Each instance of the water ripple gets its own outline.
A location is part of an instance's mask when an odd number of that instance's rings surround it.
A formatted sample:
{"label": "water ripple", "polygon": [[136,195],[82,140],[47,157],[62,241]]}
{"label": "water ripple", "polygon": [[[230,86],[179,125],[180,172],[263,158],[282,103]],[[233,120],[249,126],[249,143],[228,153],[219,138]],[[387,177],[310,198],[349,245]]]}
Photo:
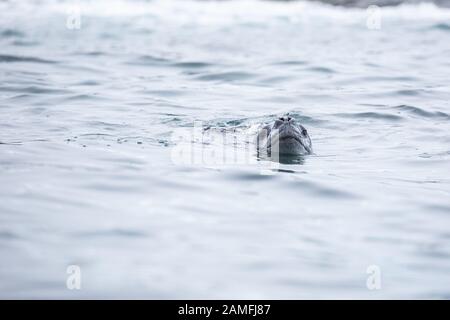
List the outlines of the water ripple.
{"label": "water ripple", "polygon": [[142,55],[125,63],[132,65],[151,66],[160,66],[165,65],[171,61],[167,59],[160,57],[149,55]]}
{"label": "water ripple", "polygon": [[434,25],[433,24],[432,29],[435,29],[445,31],[450,31],[450,25],[446,23],[439,23]]}
{"label": "water ripple", "polygon": [[6,55],[2,54],[1,56],[0,54],[0,63],[6,63],[25,62],[35,63],[52,64],[57,63],[57,61],[48,60],[39,58],[22,56],[14,55]]}
{"label": "water ripple", "polygon": [[345,190],[338,189],[327,186],[325,186],[313,181],[309,181],[297,179],[288,183],[296,188],[300,188],[305,191],[310,192],[317,195],[322,196],[329,198],[333,198],[352,199],[357,198],[356,194],[349,192]]}
{"label": "water ripple", "polygon": [[403,117],[396,115],[389,114],[385,113],[375,112],[360,112],[358,113],[337,113],[333,115],[335,116],[345,118],[369,119],[380,120],[396,121],[400,121],[403,120]]}
{"label": "water ripple", "polygon": [[298,60],[285,60],[287,61],[282,61],[273,63],[273,65],[277,65],[294,66],[301,66],[307,64],[307,62],[306,61]]}
{"label": "water ripple", "polygon": [[208,81],[217,81],[230,82],[242,80],[245,80],[256,77],[256,75],[251,73],[244,72],[240,72],[236,71],[237,72],[231,72],[213,73],[196,77],[197,80]]}
{"label": "water ripple", "polygon": [[106,237],[117,238],[115,237],[124,238],[138,238],[147,237],[148,235],[147,233],[139,230],[127,229],[112,229],[108,230],[102,230],[87,232],[80,232],[75,234],[76,237],[85,238],[93,238],[102,237],[100,238]]}
{"label": "water ripple", "polygon": [[392,109],[401,111],[415,116],[427,118],[442,119],[450,119],[450,115],[444,112],[436,111],[435,112],[427,111],[421,108],[413,106],[405,105],[401,105],[393,107],[392,108]]}
{"label": "water ripple", "polygon": [[336,73],[336,71],[330,68],[324,67],[309,67],[311,68],[307,68],[307,70],[320,73],[329,74]]}
{"label": "water ripple", "polygon": [[201,69],[206,68],[212,66],[211,64],[203,62],[178,62],[171,65],[178,68],[189,69]]}
{"label": "water ripple", "polygon": [[21,32],[13,29],[6,29],[0,32],[0,38],[22,38],[25,36],[24,33]]}
{"label": "water ripple", "polygon": [[23,87],[19,86],[0,86],[0,92],[20,92],[26,94],[62,94],[69,93],[70,91],[63,89],[58,89],[45,87],[43,86],[36,85],[34,86],[27,86]]}

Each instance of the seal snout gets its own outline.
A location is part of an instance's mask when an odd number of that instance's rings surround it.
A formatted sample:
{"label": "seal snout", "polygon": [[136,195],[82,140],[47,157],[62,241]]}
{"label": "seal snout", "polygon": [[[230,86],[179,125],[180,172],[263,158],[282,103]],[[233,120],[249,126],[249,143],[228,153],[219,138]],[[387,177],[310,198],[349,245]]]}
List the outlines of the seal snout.
{"label": "seal snout", "polygon": [[299,137],[300,133],[296,126],[294,125],[294,121],[292,118],[288,117],[287,118],[283,118],[282,122],[278,128],[280,141],[281,140],[291,138],[295,139],[295,138]]}

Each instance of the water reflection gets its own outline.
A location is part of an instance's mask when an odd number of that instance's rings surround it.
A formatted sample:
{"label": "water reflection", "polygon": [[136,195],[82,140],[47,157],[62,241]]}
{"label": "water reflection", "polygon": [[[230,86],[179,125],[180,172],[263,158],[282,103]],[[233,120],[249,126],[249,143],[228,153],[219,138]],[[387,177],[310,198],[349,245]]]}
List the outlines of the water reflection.
{"label": "water reflection", "polygon": [[280,154],[277,156],[266,156],[258,153],[257,158],[259,160],[270,161],[282,164],[293,165],[304,165],[306,156],[302,155],[290,155]]}

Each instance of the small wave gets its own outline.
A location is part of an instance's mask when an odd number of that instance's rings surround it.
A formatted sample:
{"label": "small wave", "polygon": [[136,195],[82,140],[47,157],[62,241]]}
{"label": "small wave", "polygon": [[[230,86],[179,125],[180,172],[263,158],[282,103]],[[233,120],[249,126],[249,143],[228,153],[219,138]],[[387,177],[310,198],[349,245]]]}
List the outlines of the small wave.
{"label": "small wave", "polygon": [[4,142],[0,141],[0,145],[22,145],[22,142],[21,141],[13,142]]}
{"label": "small wave", "polygon": [[84,238],[111,237],[115,238],[116,237],[135,238],[137,237],[141,238],[142,237],[146,237],[149,235],[146,233],[138,230],[126,229],[113,229],[109,230],[103,230],[88,232],[81,232],[76,234],[75,236],[78,237]]}
{"label": "small wave", "polygon": [[428,211],[432,212],[448,214],[450,213],[450,206],[446,205],[438,204],[428,204],[423,206],[427,213]]}
{"label": "small wave", "polygon": [[285,60],[287,61],[282,61],[273,63],[273,65],[277,65],[294,66],[301,66],[307,64],[307,62],[300,60]]}
{"label": "small wave", "polygon": [[375,76],[369,76],[358,78],[356,78],[352,79],[352,82],[358,82],[360,83],[364,81],[365,82],[381,82],[392,81],[404,83],[407,82],[414,82],[419,80],[419,78],[410,76],[392,76],[382,75],[379,75]]}
{"label": "small wave", "polygon": [[403,90],[398,90],[393,93],[396,95],[413,96],[417,96],[421,94],[421,93],[425,91],[426,90],[420,89],[401,89]]}
{"label": "small wave", "polygon": [[91,127],[95,127],[114,128],[127,128],[128,126],[127,124],[123,123],[117,123],[102,121],[95,120],[92,120],[87,122],[87,124]]}
{"label": "small wave", "polygon": [[[12,96],[6,99],[9,101],[19,101],[26,100],[34,98],[33,95],[27,94],[20,94]],[[0,91],[6,91],[1,87],[0,87]]]}
{"label": "small wave", "polygon": [[450,31],[450,25],[445,23],[440,23],[433,25],[431,28],[433,29],[446,31]]}
{"label": "small wave", "polygon": [[29,57],[13,55],[0,55],[0,63],[7,63],[22,62],[41,63],[47,64],[51,64],[58,63],[55,61],[38,58],[33,57]]}
{"label": "small wave", "polygon": [[343,190],[325,186],[316,182],[303,180],[304,179],[297,179],[292,181],[288,182],[293,188],[297,188],[311,193],[315,195],[324,197],[328,198],[332,198],[351,199],[357,198],[359,197],[355,194],[346,190]]}
{"label": "small wave", "polygon": [[41,86],[33,86],[29,87],[23,88],[23,92],[37,94],[46,94],[44,93],[53,94],[61,94],[68,93],[69,91],[62,89],[57,89],[45,88]]}
{"label": "small wave", "polygon": [[102,84],[101,82],[93,80],[86,80],[76,83],[76,85],[83,86],[98,86]]}
{"label": "small wave", "polygon": [[328,74],[337,73],[333,69],[325,67],[311,67],[307,69],[307,70],[320,73]]}
{"label": "small wave", "polygon": [[96,94],[75,94],[77,95],[72,95],[64,98],[64,101],[93,101],[106,100],[106,99]]}
{"label": "small wave", "polygon": [[384,113],[376,112],[362,112],[358,113],[337,113],[333,115],[336,116],[346,118],[355,118],[366,119],[383,120],[396,121],[400,121],[404,119],[401,116]]}
{"label": "small wave", "polygon": [[155,95],[161,97],[175,97],[187,95],[188,94],[184,91],[180,90],[139,90],[141,91],[137,91],[137,93],[152,95]]}
{"label": "small wave", "polygon": [[62,94],[69,93],[69,91],[68,90],[60,89],[56,89],[35,85],[37,86],[18,87],[20,86],[0,86],[0,92],[16,92],[25,93],[21,95],[13,97],[14,98],[26,98],[31,96],[28,94]]}
{"label": "small wave", "polygon": [[81,51],[74,54],[85,56],[95,57],[99,56],[103,56],[108,55],[108,53],[103,51]]}
{"label": "small wave", "polygon": [[259,82],[265,84],[275,84],[289,81],[293,79],[293,77],[291,76],[271,76],[273,77],[269,77],[261,79]]}
{"label": "small wave", "polygon": [[393,107],[391,109],[403,111],[416,116],[428,118],[446,119],[450,119],[450,115],[446,113],[438,111],[434,112],[427,111],[418,107],[406,105],[402,105]]}
{"label": "small wave", "polygon": [[206,68],[211,66],[211,64],[202,62],[178,62],[171,65],[178,68],[189,69],[201,69]]}
{"label": "small wave", "polygon": [[20,38],[24,37],[24,34],[22,32],[12,29],[6,29],[0,32],[0,38]]}
{"label": "small wave", "polygon": [[171,61],[168,59],[151,55],[142,55],[132,60],[127,62],[127,64],[134,65],[140,65],[147,66],[145,65],[152,66],[165,65]]}
{"label": "small wave", "polygon": [[204,75],[195,78],[198,80],[207,81],[218,81],[229,82],[243,80],[253,78],[257,75],[251,73],[243,72],[225,72],[221,73],[215,73]]}
{"label": "small wave", "polygon": [[0,239],[5,240],[13,240],[21,238],[16,233],[9,231],[0,231]]}
{"label": "small wave", "polygon": [[29,41],[19,40],[15,40],[11,43],[15,46],[22,47],[28,47],[35,46],[39,44],[39,42],[35,41]]}

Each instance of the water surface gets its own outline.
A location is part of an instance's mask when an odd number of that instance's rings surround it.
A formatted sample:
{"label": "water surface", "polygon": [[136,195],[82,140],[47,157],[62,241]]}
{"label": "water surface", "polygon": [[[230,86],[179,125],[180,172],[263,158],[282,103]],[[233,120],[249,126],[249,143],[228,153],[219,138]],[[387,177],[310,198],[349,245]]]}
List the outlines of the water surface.
{"label": "water surface", "polygon": [[[450,278],[450,104],[450,10],[430,4],[406,5],[382,9],[381,30],[367,29],[367,12],[363,9],[336,7],[306,2],[260,2],[251,0],[215,2],[173,1],[81,1],[81,29],[67,27],[67,18],[75,12],[72,2],[54,1],[0,2],[0,296],[4,298],[256,298],[448,298]],[[288,111],[308,129],[316,154],[280,164],[258,161],[250,142],[241,141],[245,131]],[[225,130],[241,140],[226,142],[226,149],[248,157],[225,165],[215,162],[216,152],[195,163],[174,161],[175,134],[200,122],[218,132]],[[77,264],[82,269],[82,290],[66,289],[66,267]],[[381,290],[368,290],[366,270],[372,266],[378,267],[382,274]],[[217,141],[208,144],[193,140],[193,148],[219,151]]]}

